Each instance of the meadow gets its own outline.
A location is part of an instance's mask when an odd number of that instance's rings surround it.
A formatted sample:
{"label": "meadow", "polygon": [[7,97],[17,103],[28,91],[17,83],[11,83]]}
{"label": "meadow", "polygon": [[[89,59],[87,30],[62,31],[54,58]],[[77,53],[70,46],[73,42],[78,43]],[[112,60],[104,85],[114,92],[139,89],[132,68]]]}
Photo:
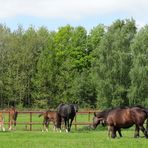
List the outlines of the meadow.
{"label": "meadow", "polygon": [[4,132],[0,132],[0,147],[3,148],[140,148],[147,148],[148,144],[148,139],[143,138],[145,137],[137,138],[138,139],[133,138],[133,130],[123,131],[123,136],[125,137],[120,138],[112,139],[107,136],[107,132],[106,130],[96,131],[80,130],[74,131],[76,130],[72,130],[71,133],[66,133],[64,132],[60,133],[49,131],[51,132],[31,131],[18,131]]}
{"label": "meadow", "polygon": [[[129,148],[147,148],[148,146],[148,139],[144,138],[142,133],[140,133],[141,137],[137,139],[133,138],[134,132],[134,127],[131,128],[126,130],[122,130],[123,137],[119,139],[119,135],[116,139],[112,139],[107,136],[107,129],[108,128],[99,126],[96,130],[91,130],[88,126],[80,125],[82,126],[77,126],[77,130],[75,130],[75,126],[72,126],[72,129],[70,133],[65,133],[65,130],[61,133],[55,132],[52,130],[52,125],[50,125],[49,130],[49,132],[41,132],[41,129],[42,125],[33,125],[33,131],[27,131],[25,125],[17,125],[17,129],[16,131],[12,131],[0,132],[0,148]],[[29,122],[29,115],[24,114],[20,114],[18,117],[18,122],[22,122],[27,121]],[[78,115],[77,117],[77,121],[87,121],[88,119],[88,115]],[[37,114],[33,116],[33,121],[42,121],[42,118],[39,118]],[[7,119],[7,115],[5,115],[6,121]],[[4,126],[7,128],[7,125]]]}

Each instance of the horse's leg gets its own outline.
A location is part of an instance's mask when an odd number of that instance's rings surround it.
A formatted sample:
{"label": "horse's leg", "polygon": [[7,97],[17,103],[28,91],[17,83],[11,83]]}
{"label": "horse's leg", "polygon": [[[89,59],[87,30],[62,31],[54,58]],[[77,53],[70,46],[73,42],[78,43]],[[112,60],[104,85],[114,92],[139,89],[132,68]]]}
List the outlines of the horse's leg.
{"label": "horse's leg", "polygon": [[121,129],[119,128],[117,128],[118,133],[121,138],[122,136]]}
{"label": "horse's leg", "polygon": [[56,124],[54,120],[53,123],[53,131],[56,131]]}
{"label": "horse's leg", "polygon": [[70,132],[71,128],[74,117],[72,117],[69,125],[69,130]]}
{"label": "horse's leg", "polygon": [[148,138],[148,134],[143,125],[140,125],[139,127],[140,129],[144,134],[146,138]]}
{"label": "horse's leg", "polygon": [[16,121],[14,119],[13,126],[13,130],[16,130],[16,122],[15,124]]}
{"label": "horse's leg", "polygon": [[0,129],[2,129],[2,124],[0,122]]}
{"label": "horse's leg", "polygon": [[2,123],[0,125],[1,130],[4,131],[5,131],[4,125],[4,121],[2,121]]}
{"label": "horse's leg", "polygon": [[116,130],[114,126],[110,126],[111,136],[111,138],[115,138],[116,136]]}
{"label": "horse's leg", "polygon": [[139,136],[139,126],[137,124],[135,127],[135,131],[134,138],[140,137]]}
{"label": "horse's leg", "polygon": [[42,130],[40,131],[44,132],[44,122],[42,125]]}
{"label": "horse's leg", "polygon": [[14,122],[16,122],[13,118],[12,120],[11,129],[14,130],[16,129],[16,123]]}
{"label": "horse's leg", "polygon": [[[65,128],[66,132],[68,132],[68,127],[67,127],[69,124],[69,123],[67,119],[68,118],[64,118]],[[68,122],[68,125],[67,124]]]}
{"label": "horse's leg", "polygon": [[108,137],[110,138],[111,127],[109,125],[108,128]]}
{"label": "horse's leg", "polygon": [[45,128],[46,132],[48,132],[49,122],[50,121],[46,122]]}
{"label": "horse's leg", "polygon": [[[56,128],[57,132],[60,130],[61,133],[61,123],[63,118],[58,114],[56,116]],[[64,118],[64,120],[65,120],[65,119]]]}
{"label": "horse's leg", "polygon": [[9,128],[8,130],[12,130],[12,121],[10,119]]}
{"label": "horse's leg", "polygon": [[46,123],[46,119],[44,118],[42,125],[42,132],[44,132]]}
{"label": "horse's leg", "polygon": [[5,131],[4,124],[2,124],[2,130]]}

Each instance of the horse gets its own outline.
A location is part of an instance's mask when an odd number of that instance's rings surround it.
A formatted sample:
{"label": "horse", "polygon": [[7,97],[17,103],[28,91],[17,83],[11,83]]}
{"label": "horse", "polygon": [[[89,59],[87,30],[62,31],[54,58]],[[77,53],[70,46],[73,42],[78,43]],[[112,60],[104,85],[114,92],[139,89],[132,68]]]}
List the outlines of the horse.
{"label": "horse", "polygon": [[61,131],[61,123],[62,119],[64,120],[66,132],[70,132],[73,120],[75,116],[78,111],[78,106],[74,104],[60,104],[57,108],[57,129],[60,129],[60,133]]}
{"label": "horse", "polygon": [[[93,123],[94,124],[90,127],[93,129],[97,129],[95,128],[101,123],[104,127],[106,125],[106,121],[108,114],[112,109],[107,109],[109,110],[105,110],[101,112],[95,113],[97,112],[94,112]],[[121,128],[117,128],[116,130],[117,130],[120,137],[122,137]]]}
{"label": "horse", "polygon": [[4,120],[2,112],[0,112],[0,127],[2,131],[5,131],[4,124]]}
{"label": "horse", "polygon": [[8,108],[7,110],[9,113],[9,126],[8,130],[12,130],[12,126],[14,125],[14,129],[16,129],[16,122],[18,114],[18,112],[15,107],[10,107],[12,108]]}
{"label": "horse", "polygon": [[56,129],[56,123],[57,113],[54,111],[49,110],[45,112],[40,114],[39,117],[43,116],[43,124],[42,133],[44,130],[48,132],[48,129],[50,121],[53,122],[54,128],[54,132]]}
{"label": "horse", "polygon": [[[108,135],[109,137],[111,132],[111,137],[114,138],[116,137],[116,131],[118,131],[121,138],[122,134],[121,133],[121,128],[128,128],[134,125],[135,125],[135,131],[134,138],[139,137],[139,130],[141,130],[144,134],[147,139],[148,137],[148,133],[145,129],[143,125],[146,119],[148,120],[148,114],[147,110],[143,108],[137,107],[122,107],[124,108],[119,107],[117,108],[116,108],[105,111],[95,114],[94,113],[93,123],[92,127],[94,128],[102,121],[103,121],[107,124],[108,128]],[[148,122],[147,120],[146,126],[148,127]]]}

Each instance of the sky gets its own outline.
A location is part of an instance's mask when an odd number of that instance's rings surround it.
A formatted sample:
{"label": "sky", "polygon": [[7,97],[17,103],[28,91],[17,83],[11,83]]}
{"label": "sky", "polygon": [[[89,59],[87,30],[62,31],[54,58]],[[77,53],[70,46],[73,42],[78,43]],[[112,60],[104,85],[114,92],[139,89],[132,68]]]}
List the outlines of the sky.
{"label": "sky", "polygon": [[129,19],[133,18],[135,20],[138,27],[142,27],[148,23],[148,0],[0,0],[0,23],[5,24],[13,30],[17,29],[18,25],[22,25],[26,29],[31,25],[37,28],[44,26],[51,30],[56,30],[60,27],[68,24],[75,27],[78,26],[84,26],[87,30],[91,30],[91,29],[99,24],[103,24],[107,26],[112,24],[115,20],[120,19]]}

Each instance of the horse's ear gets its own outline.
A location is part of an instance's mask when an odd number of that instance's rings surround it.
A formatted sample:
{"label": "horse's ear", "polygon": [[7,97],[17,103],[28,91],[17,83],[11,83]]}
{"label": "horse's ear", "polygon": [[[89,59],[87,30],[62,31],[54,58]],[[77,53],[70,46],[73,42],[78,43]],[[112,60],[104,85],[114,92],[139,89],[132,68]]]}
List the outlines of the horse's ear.
{"label": "horse's ear", "polygon": [[96,112],[94,112],[94,116],[96,117]]}

